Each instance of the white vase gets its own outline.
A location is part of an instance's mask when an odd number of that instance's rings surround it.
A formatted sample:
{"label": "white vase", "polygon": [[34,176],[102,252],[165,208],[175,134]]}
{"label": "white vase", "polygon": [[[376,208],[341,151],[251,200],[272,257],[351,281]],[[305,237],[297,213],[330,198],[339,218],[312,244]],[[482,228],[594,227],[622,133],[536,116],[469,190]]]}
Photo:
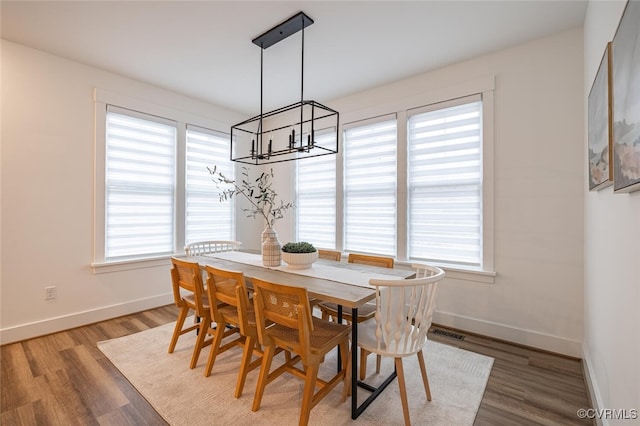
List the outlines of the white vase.
{"label": "white vase", "polygon": [[262,258],[264,266],[272,267],[281,265],[281,244],[278,239],[277,233],[272,227],[267,227],[262,233]]}

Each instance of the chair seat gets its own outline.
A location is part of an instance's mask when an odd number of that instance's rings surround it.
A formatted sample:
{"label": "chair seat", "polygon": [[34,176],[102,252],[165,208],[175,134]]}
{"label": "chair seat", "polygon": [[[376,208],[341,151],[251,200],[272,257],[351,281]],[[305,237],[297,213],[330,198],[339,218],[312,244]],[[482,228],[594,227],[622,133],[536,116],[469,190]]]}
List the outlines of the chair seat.
{"label": "chair seat", "polygon": [[[376,307],[375,303],[367,303],[362,306],[358,308],[358,318],[357,322],[362,322],[375,317]],[[338,305],[334,303],[326,302],[318,303],[318,307],[326,313],[336,318],[338,314]],[[352,308],[345,307],[343,310],[343,319],[348,321],[352,321]]]}
{"label": "chair seat", "polygon": [[[218,308],[220,312],[228,322],[234,325],[240,324],[240,318],[239,320],[238,310],[236,306],[228,305],[224,305],[218,304]],[[255,312],[252,307],[247,307],[246,315],[249,326],[254,327],[256,326],[256,321]]]}
{"label": "chair seat", "polygon": [[[182,296],[182,297],[185,301],[193,306],[196,304],[195,297],[193,294],[187,294]],[[202,296],[202,300],[203,306],[205,309],[209,309],[209,300],[207,296],[203,294]]]}
{"label": "chair seat", "polygon": [[[310,338],[310,349],[311,353],[325,353],[327,347],[335,347],[344,337],[344,335],[349,335],[351,328],[349,325],[339,324],[332,322],[327,322],[318,318],[312,317],[313,325],[314,329],[311,333]],[[266,330],[269,336],[275,340],[279,346],[287,349],[288,342],[297,342],[300,340],[298,330],[283,326],[278,324],[274,324]]]}
{"label": "chair seat", "polygon": [[398,347],[394,344],[390,347],[382,341],[379,349],[375,331],[376,327],[376,321],[367,321],[358,324],[358,345],[362,348],[369,352],[384,356],[394,357],[395,358],[413,355],[420,351],[426,342],[426,337],[422,337],[420,342],[413,346],[414,350],[411,350],[409,345],[402,351],[403,340],[400,341],[400,347]]}

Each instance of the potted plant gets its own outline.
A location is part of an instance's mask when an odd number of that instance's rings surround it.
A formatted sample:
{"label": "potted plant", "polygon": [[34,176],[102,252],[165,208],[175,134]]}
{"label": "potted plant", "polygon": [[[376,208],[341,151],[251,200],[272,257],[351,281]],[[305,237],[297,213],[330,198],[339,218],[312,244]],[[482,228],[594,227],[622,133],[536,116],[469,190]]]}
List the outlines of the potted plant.
{"label": "potted plant", "polygon": [[313,262],[315,262],[318,258],[318,252],[314,246],[307,242],[289,242],[282,246],[282,258],[288,265],[292,269],[306,269],[311,267]]}
{"label": "potted plant", "polygon": [[226,201],[236,196],[242,195],[252,206],[243,210],[250,218],[261,217],[265,220],[265,229],[262,234],[262,247],[263,265],[268,266],[279,266],[281,259],[280,243],[277,238],[277,233],[273,228],[276,221],[284,217],[286,211],[294,206],[292,202],[285,203],[281,200],[278,201],[278,195],[272,187],[273,169],[268,172],[262,172],[256,179],[250,178],[247,167],[242,167],[242,178],[239,184],[223,174],[215,166],[208,169],[218,189],[222,185],[227,185],[220,193],[220,201]]}

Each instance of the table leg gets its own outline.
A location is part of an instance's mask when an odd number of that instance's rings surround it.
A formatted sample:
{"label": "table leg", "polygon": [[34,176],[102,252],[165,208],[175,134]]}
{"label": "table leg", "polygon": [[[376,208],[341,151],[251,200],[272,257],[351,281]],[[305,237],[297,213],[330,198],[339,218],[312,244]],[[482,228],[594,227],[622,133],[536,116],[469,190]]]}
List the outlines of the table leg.
{"label": "table leg", "polygon": [[[358,358],[357,354],[358,348],[358,332],[357,321],[352,321],[351,364],[351,389],[352,393],[351,400],[351,417],[355,420],[358,416],[357,395],[358,381],[357,377],[358,371]],[[352,318],[358,318],[358,308],[352,308]]]}
{"label": "table leg", "polygon": [[[343,310],[343,306],[338,304],[337,318],[337,322],[338,324],[342,324]],[[339,372],[341,369],[341,356],[339,348],[337,348],[337,371]]]}
{"label": "table leg", "polygon": [[[357,350],[363,350],[358,348],[358,329],[357,324],[352,324],[352,339],[351,362],[351,386],[352,392],[351,399],[351,416],[354,421],[382,392],[397,376],[396,368],[378,387],[374,387],[364,382],[358,381],[358,361]],[[359,385],[371,393],[362,403],[358,408],[357,392]],[[357,318],[357,309],[353,308],[353,318]]]}

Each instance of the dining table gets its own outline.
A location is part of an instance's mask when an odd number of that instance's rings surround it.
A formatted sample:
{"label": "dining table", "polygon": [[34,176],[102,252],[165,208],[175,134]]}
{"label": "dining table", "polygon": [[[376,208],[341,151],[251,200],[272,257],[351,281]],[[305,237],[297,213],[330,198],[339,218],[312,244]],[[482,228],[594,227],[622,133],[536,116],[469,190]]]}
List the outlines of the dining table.
{"label": "dining table", "polygon": [[[338,305],[338,321],[342,320],[343,307],[352,308],[352,318],[357,318],[357,309],[375,298],[375,288],[368,283],[371,278],[384,279],[396,278],[401,279],[410,278],[415,274],[414,270],[398,268],[385,268],[367,265],[319,259],[313,263],[310,269],[294,269],[284,264],[277,266],[263,266],[261,254],[239,251],[229,251],[197,256],[191,256],[190,260],[197,262],[203,267],[207,265],[223,269],[243,272],[249,287],[253,278],[280,284],[306,288],[310,298],[325,302],[331,302]],[[358,345],[358,327],[353,324],[351,336],[352,341],[351,360],[351,418],[355,420],[395,377],[395,371],[376,389],[357,379],[358,363],[357,349]],[[357,397],[358,385],[374,393],[372,398],[368,398],[366,402],[358,406]]]}

